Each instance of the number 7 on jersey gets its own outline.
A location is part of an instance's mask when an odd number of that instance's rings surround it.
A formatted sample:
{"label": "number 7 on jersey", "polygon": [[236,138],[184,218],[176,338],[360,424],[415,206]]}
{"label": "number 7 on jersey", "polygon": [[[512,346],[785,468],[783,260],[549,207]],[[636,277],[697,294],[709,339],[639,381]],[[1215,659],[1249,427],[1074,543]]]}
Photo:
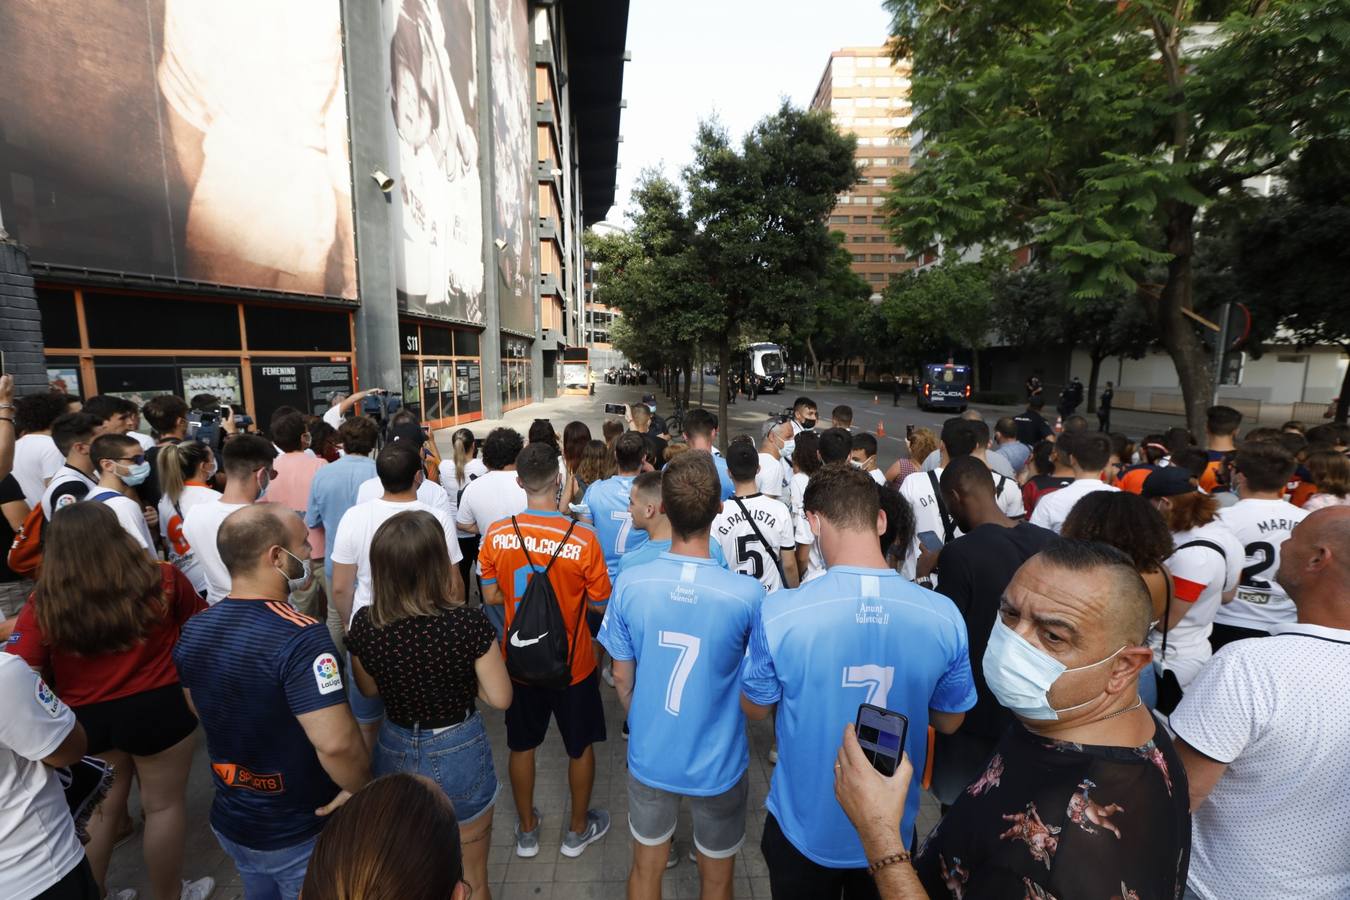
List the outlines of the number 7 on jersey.
{"label": "number 7 on jersey", "polygon": [[666,711],[675,716],[680,714],[682,696],[690,673],[698,657],[700,649],[700,638],[692,635],[671,631],[660,631],[659,636],[659,644],[663,647],[678,650],[679,654],[668,683],[665,702]]}

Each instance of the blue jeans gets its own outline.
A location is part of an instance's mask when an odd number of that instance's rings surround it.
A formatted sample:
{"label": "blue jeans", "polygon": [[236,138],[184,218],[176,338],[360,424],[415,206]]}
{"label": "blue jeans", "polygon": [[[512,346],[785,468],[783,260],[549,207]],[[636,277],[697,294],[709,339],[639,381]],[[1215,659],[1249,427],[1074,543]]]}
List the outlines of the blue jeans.
{"label": "blue jeans", "polygon": [[360,690],[352,673],[351,658],[349,653],[346,657],[347,664],[345,675],[348,681],[347,690],[350,707],[354,716],[361,725],[370,725],[380,722],[385,713],[384,703],[381,697],[366,697]]}
{"label": "blue jeans", "polygon": [[316,843],[318,834],[295,846],[273,850],[258,850],[242,846],[228,839],[212,828],[218,842],[234,862],[243,883],[245,900],[297,900],[300,894],[310,857]]}
{"label": "blue jeans", "polygon": [[423,775],[436,782],[451,801],[460,825],[474,821],[493,806],[498,792],[498,785],[489,741],[480,715],[476,712],[463,722],[435,732],[417,727],[409,729],[385,720],[379,732],[372,762],[372,774],[377,777],[396,772],[406,772]]}

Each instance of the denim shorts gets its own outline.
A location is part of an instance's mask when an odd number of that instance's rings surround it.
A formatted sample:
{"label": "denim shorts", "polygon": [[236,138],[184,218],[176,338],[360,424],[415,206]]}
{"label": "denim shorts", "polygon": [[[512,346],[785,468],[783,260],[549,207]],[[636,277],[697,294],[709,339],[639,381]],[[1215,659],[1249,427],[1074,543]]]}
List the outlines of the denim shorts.
{"label": "denim shorts", "polygon": [[[703,855],[712,859],[724,859],[734,856],[744,843],[748,800],[748,774],[744,772],[738,782],[722,794],[710,796],[689,796],[693,823],[693,838],[696,849]],[[676,829],[681,799],[685,796],[652,787],[637,780],[629,771],[628,778],[629,818],[630,830],[635,840],[646,846],[658,846],[671,839]]]}
{"label": "denim shorts", "polygon": [[468,824],[489,810],[495,802],[499,789],[489,741],[480,714],[476,712],[463,722],[445,729],[427,730],[416,727],[409,729],[385,720],[379,732],[372,762],[372,774],[377,777],[396,772],[406,772],[424,775],[437,783],[451,801],[460,825]]}

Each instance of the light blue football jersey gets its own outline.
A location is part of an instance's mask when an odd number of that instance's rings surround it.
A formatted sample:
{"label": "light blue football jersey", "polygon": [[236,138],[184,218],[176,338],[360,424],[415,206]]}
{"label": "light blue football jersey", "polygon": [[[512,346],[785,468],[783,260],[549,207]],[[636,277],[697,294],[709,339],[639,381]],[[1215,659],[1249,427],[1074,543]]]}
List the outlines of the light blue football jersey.
{"label": "light blue football jersey", "polygon": [[598,638],[616,660],[635,660],[636,680],[629,715],[628,767],[633,776],[650,787],[691,796],[713,796],[731,789],[745,773],[749,759],[745,722],[739,699],[740,671],[765,592],[756,579],[729,572],[710,559],[663,553],[658,559],[624,573],[616,582]]}
{"label": "light blue football jersey", "polygon": [[611,580],[616,576],[620,559],[627,553],[640,548],[648,539],[647,532],[634,528],[629,508],[631,487],[635,476],[617,475],[589,485],[582,502],[590,508],[591,521],[602,547]]}
{"label": "light blue football jersey", "polygon": [[[641,547],[627,553],[621,558],[618,568],[618,573],[622,574],[635,567],[652,562],[671,549],[673,543],[670,539],[655,541],[648,539]],[[709,550],[712,558],[723,568],[729,568],[724,554],[720,546],[714,541],[709,541]]]}
{"label": "light blue football jersey", "polygon": [[926,763],[928,711],[965,712],[976,702],[965,623],[950,599],[911,583],[892,570],[836,566],[796,590],[777,591],[762,604],[742,673],[742,691],[752,702],[765,706],[776,703],[777,760],[766,805],[791,843],[815,863],[836,869],[868,866],[860,840],[834,796],[833,766],[845,725],[856,721],[859,704],[868,703],[904,714],[909,720],[906,748],[915,772],[901,824],[901,840],[909,847],[921,799],[918,778]]}

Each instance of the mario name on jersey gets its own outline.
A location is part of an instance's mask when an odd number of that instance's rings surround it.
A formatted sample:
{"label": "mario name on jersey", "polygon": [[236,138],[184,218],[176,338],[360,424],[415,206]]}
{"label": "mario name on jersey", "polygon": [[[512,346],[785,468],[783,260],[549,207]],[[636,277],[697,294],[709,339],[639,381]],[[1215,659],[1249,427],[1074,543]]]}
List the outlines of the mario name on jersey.
{"label": "mario name on jersey", "polygon": [[[538,538],[528,534],[525,538],[526,548],[531,554],[548,557],[557,552],[559,558],[576,561],[580,560],[581,550],[581,545],[569,541],[558,553],[559,541],[546,538]],[[520,540],[513,532],[499,532],[492,537],[492,547],[497,550],[514,550],[520,548]]]}

